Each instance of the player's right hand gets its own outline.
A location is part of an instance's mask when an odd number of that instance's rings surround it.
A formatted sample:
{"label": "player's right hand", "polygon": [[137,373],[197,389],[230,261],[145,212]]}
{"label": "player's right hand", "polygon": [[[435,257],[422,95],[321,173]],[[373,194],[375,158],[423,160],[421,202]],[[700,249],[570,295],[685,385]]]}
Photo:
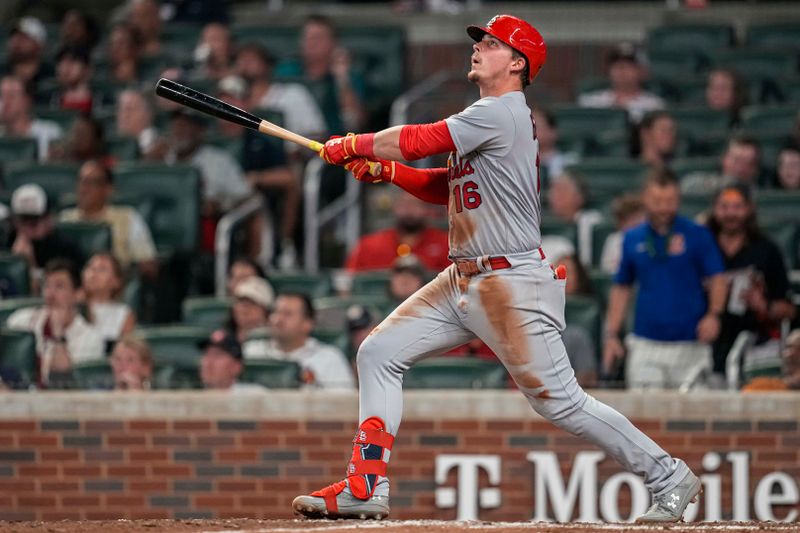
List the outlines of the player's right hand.
{"label": "player's right hand", "polygon": [[621,358],[625,355],[625,350],[619,338],[615,336],[608,336],[604,342],[603,355],[603,367],[605,372],[608,373],[612,371],[617,360]]}
{"label": "player's right hand", "polygon": [[355,141],[356,135],[349,132],[346,136],[333,136],[327,141],[319,152],[319,156],[328,163],[336,165],[343,166],[355,156]]}
{"label": "player's right hand", "polygon": [[372,160],[362,157],[351,160],[344,165],[344,168],[352,173],[357,180],[375,183],[384,182],[391,182],[394,178],[395,165],[394,161],[382,160]]}

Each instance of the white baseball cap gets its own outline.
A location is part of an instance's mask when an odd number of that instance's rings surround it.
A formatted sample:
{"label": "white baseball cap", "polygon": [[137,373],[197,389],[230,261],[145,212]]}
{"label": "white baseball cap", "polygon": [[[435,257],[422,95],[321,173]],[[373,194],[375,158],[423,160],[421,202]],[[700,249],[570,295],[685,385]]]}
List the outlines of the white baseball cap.
{"label": "white baseball cap", "polygon": [[14,191],[11,201],[11,209],[13,214],[19,216],[42,216],[46,214],[48,210],[48,205],[47,196],[43,188],[37,184],[27,184],[21,186]]}
{"label": "white baseball cap", "polygon": [[273,289],[267,281],[257,276],[251,276],[239,282],[233,291],[234,297],[247,299],[252,301],[265,309],[270,309],[275,299],[275,294]]}
{"label": "white baseball cap", "polygon": [[21,32],[38,43],[42,48],[45,44],[47,39],[47,34],[45,26],[38,18],[27,16],[19,19],[13,27],[12,31],[12,35],[17,32]]}

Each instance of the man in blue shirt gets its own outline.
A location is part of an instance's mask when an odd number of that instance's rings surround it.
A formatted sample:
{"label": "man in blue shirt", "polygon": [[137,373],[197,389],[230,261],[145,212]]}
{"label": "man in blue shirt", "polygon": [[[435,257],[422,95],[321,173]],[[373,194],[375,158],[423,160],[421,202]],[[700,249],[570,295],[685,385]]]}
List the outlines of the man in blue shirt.
{"label": "man in blue shirt", "polygon": [[638,291],[633,332],[626,339],[628,354],[626,369],[627,387],[677,388],[700,369],[711,369],[711,344],[720,332],[720,316],[725,303],[727,284],[722,273],[724,268],[720,252],[710,231],[687,218],[677,215],[680,202],[680,188],[671,171],[659,169],[647,176],[642,195],[647,218],[644,223],[629,230],[624,237],[621,263],[610,294],[606,320],[606,335],[603,354],[605,369],[609,370],[624,353],[619,335],[623,325],[632,285],[638,282]]}

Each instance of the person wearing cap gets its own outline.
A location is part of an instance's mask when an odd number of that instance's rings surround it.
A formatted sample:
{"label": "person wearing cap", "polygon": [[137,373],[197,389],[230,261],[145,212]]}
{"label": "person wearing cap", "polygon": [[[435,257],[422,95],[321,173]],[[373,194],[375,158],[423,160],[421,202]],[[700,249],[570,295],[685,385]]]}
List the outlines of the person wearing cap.
{"label": "person wearing cap", "polygon": [[246,340],[251,333],[258,330],[262,330],[269,327],[269,315],[275,299],[274,290],[266,280],[257,276],[251,276],[238,283],[233,291],[233,301],[228,322],[226,327],[235,334],[239,342],[244,344],[246,353],[247,349]]}
{"label": "person wearing cap", "polygon": [[92,73],[89,50],[75,46],[68,46],[59,50],[56,57],[56,78],[58,85],[58,89],[52,96],[53,103],[60,108],[67,110],[74,110],[86,114],[91,113],[93,106],[93,97],[89,83]]}
{"label": "person wearing cap", "polygon": [[[680,192],[675,175],[669,169],[651,169],[643,184],[642,199],[646,215],[646,221],[624,233],[621,262],[610,291],[606,316],[603,361],[607,374],[615,370],[617,361],[625,354],[625,376],[627,387],[634,389],[677,389],[699,374],[708,374],[712,367],[712,345],[719,335],[721,316],[724,310],[727,286],[721,254],[709,229],[679,214]],[[621,339],[628,304],[632,294],[634,284],[638,284],[633,331],[625,338],[626,354]]]}
{"label": "person wearing cap", "polygon": [[[264,226],[267,216],[272,217],[272,223],[278,234],[279,254],[275,263],[278,268],[284,270],[297,268],[297,256],[294,240],[295,233],[300,214],[301,182],[300,176],[289,166],[285,144],[278,139],[264,135],[254,130],[220,119],[217,126],[223,136],[233,139],[241,139],[242,143],[241,163],[247,179],[263,196],[268,207],[260,216],[254,218],[255,229],[259,234],[265,232]],[[245,110],[249,109],[250,86],[244,78],[234,75],[229,75],[221,79],[217,86],[218,97],[225,102]],[[265,251],[273,248],[266,245],[256,256],[262,256]],[[260,243],[263,239],[260,237],[254,240]],[[273,258],[265,258],[265,264]]]}
{"label": "person wearing cap", "polygon": [[73,383],[71,374],[73,364],[82,362],[102,360],[105,352],[105,346],[101,334],[81,316],[78,306],[80,280],[76,265],[67,260],[55,259],[46,264],[42,294],[43,298],[43,306],[20,309],[11,314],[5,323],[8,328],[33,332],[36,338],[36,349],[39,362],[39,380],[42,385],[51,388],[70,387]]}
{"label": "person wearing cap", "polygon": [[428,279],[425,269],[418,257],[413,255],[399,257],[394,261],[390,277],[388,283],[388,291],[391,301],[398,305],[400,304],[424,286]]}
{"label": "person wearing cap", "polygon": [[213,250],[214,229],[217,221],[223,214],[251,195],[251,186],[247,181],[239,163],[225,150],[205,143],[206,123],[205,119],[197,113],[181,108],[170,113],[168,142],[169,147],[164,159],[167,164],[187,164],[195,167],[200,171],[202,182],[201,189],[203,202],[201,215],[203,227],[202,248],[209,251]]}
{"label": "person wearing cap", "polygon": [[74,242],[57,229],[45,191],[37,184],[26,184],[16,189],[12,195],[11,204],[12,220],[14,228],[10,241],[12,253],[23,257],[28,261],[35,294],[39,285],[41,269],[50,261],[57,258],[67,258],[77,265],[82,265],[85,259],[80,253]]}
{"label": "person wearing cap", "polygon": [[48,157],[51,143],[61,138],[65,134],[58,124],[52,121],[40,119],[32,115],[34,96],[30,84],[15,76],[5,76],[0,79],[0,137],[17,137],[32,138],[37,141],[37,153],[39,161],[45,161]]}
{"label": "person wearing cap", "polygon": [[155,245],[149,228],[139,212],[132,207],[111,205],[110,201],[114,191],[114,174],[100,159],[89,159],[79,167],[76,186],[77,207],[61,210],[60,220],[66,222],[86,222],[105,223],[109,225],[112,233],[112,250],[114,256],[125,270],[135,263],[143,275],[150,278],[155,276],[157,268],[157,257]]}
{"label": "person wearing cap", "polygon": [[255,391],[264,390],[264,387],[256,384],[246,384],[238,383],[238,379],[244,368],[242,346],[232,332],[222,329],[214,331],[207,340],[199,344],[203,352],[200,362],[200,377],[205,389],[210,390],[237,392]]}
{"label": "person wearing cap", "polygon": [[[278,83],[273,80],[274,57],[261,45],[253,43],[246,43],[238,49],[235,57],[234,72],[248,83],[249,87],[248,109],[270,108],[279,111],[283,114],[283,127],[293,132],[312,139],[320,138],[328,129],[322,114],[316,101],[306,87],[298,83]],[[291,154],[296,154],[300,147],[287,141],[286,148]]]}
{"label": "person wearing cap", "polygon": [[778,247],[760,229],[757,222],[756,209],[749,190],[746,186],[733,184],[722,188],[714,198],[711,215],[707,223],[722,253],[726,275],[730,288],[727,301],[722,314],[720,334],[713,346],[714,362],[714,371],[723,377],[725,373],[727,356],[740,332],[749,331],[755,335],[754,347],[750,351],[776,360],[780,358],[781,323],[785,320],[793,320],[796,311],[789,297],[790,287],[783,255]]}
{"label": "person wearing cap", "polygon": [[119,93],[117,98],[116,115],[116,134],[121,137],[128,137],[136,139],[139,151],[143,159],[151,159],[157,157],[154,152],[159,140],[159,134],[154,125],[154,115],[152,103],[144,93],[135,89],[125,89]]}
{"label": "person wearing cap", "polygon": [[53,73],[47,68],[44,58],[44,52],[47,40],[47,33],[44,25],[38,18],[27,16],[19,19],[12,26],[7,46],[6,64],[8,69],[7,74],[14,75],[32,87],[42,80],[49,78]]}
{"label": "person wearing cap", "polygon": [[309,297],[305,294],[287,292],[277,296],[274,307],[269,319],[272,337],[268,340],[253,340],[245,342],[245,351],[247,359],[261,359],[266,358],[293,361],[299,364],[303,372],[303,380],[306,387],[324,389],[352,389],[356,386],[353,373],[345,355],[336,347],[321,342],[311,336],[315,323],[315,310]]}
{"label": "person wearing cap", "polygon": [[620,44],[610,51],[607,58],[607,65],[610,88],[580,95],[578,99],[578,104],[585,107],[604,108],[621,108],[626,110],[631,122],[638,124],[646,112],[664,108],[665,104],[661,98],[647,91],[643,87],[646,74],[645,61],[641,54],[633,44],[625,42]]}

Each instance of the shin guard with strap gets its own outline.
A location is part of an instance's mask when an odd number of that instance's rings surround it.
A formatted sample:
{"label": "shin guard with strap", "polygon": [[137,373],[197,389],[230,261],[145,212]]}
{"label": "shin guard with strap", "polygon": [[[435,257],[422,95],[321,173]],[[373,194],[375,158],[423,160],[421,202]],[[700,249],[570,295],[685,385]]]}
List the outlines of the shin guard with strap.
{"label": "shin guard with strap", "polygon": [[379,476],[386,476],[387,464],[384,460],[384,452],[392,448],[394,436],[386,432],[384,423],[379,417],[370,417],[363,422],[356,432],[353,442],[353,452],[350,462],[347,467],[347,480],[351,491],[356,498],[367,499],[371,497],[375,489]]}

